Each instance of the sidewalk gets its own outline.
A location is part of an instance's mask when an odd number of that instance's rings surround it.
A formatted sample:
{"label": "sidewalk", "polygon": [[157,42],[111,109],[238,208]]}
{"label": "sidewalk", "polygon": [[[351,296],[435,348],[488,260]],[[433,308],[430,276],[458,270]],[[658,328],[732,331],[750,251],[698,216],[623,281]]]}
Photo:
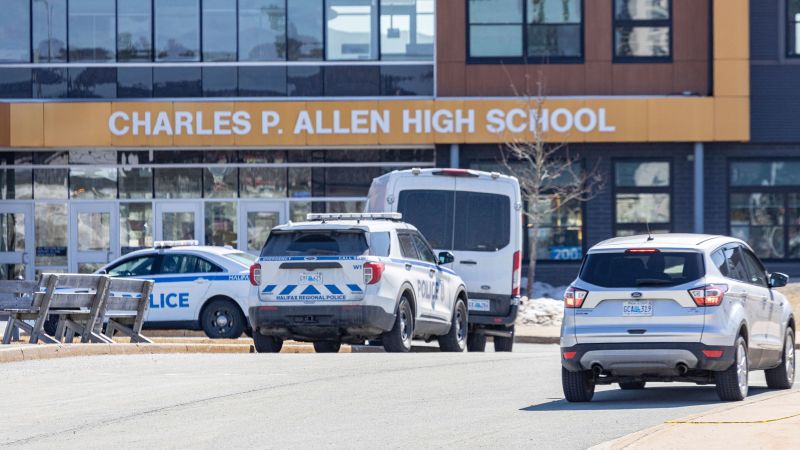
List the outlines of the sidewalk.
{"label": "sidewalk", "polygon": [[726,404],[711,411],[686,418],[665,423],[594,447],[597,450],[635,449],[674,449],[701,448],[705,450],[738,448],[779,449],[799,448],[800,444],[800,391],[794,390],[771,394],[763,394],[743,402]]}

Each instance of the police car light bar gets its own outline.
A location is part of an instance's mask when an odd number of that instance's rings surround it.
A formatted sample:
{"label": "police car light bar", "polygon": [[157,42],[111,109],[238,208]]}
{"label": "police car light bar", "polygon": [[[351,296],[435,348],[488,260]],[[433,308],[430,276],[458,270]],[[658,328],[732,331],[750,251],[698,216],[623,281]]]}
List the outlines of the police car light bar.
{"label": "police car light bar", "polygon": [[199,246],[199,240],[169,240],[167,241],[158,241],[154,242],[154,248],[169,248],[183,246]]}
{"label": "police car light bar", "polygon": [[344,220],[391,220],[398,221],[402,220],[402,214],[395,212],[393,213],[325,213],[327,214],[319,213],[313,213],[307,214],[307,221],[319,221]]}

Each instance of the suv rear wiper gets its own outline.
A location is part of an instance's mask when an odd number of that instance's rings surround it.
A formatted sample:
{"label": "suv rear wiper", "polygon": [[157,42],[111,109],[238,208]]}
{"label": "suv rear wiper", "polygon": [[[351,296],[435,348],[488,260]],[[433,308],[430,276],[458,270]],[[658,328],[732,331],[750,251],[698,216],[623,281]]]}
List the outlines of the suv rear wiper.
{"label": "suv rear wiper", "polygon": [[637,286],[654,285],[661,285],[674,284],[674,281],[670,280],[656,279],[645,278],[636,280]]}

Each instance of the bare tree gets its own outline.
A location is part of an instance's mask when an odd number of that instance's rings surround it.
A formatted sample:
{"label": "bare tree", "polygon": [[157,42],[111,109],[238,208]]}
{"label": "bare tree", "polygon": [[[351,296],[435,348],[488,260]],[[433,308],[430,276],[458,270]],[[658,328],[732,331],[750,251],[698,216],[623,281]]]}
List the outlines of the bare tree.
{"label": "bare tree", "polygon": [[539,232],[545,218],[560,211],[563,206],[575,201],[585,202],[591,199],[604,186],[605,182],[596,165],[590,168],[581,167],[579,155],[570,155],[568,146],[564,143],[548,143],[545,127],[539,119],[544,117],[545,89],[541,72],[535,84],[535,93],[531,95],[529,78],[526,73],[526,91],[521,93],[512,82],[511,86],[516,96],[521,98],[528,113],[536,116],[530,120],[531,125],[530,136],[527,140],[515,138],[502,145],[501,158],[507,173],[518,178],[523,202],[522,214],[527,218],[531,237],[528,242],[528,250],[529,262],[526,289],[530,299],[533,295],[537,254],[537,240]]}

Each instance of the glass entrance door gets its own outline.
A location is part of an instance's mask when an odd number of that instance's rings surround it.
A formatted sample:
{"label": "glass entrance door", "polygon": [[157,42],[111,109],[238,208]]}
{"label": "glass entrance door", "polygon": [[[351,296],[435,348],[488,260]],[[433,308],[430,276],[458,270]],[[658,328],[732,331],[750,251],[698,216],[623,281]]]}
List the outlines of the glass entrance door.
{"label": "glass entrance door", "polygon": [[8,203],[0,205],[0,279],[7,280],[15,280],[22,279],[33,280],[34,276],[33,258],[34,250],[34,238],[33,234],[34,224],[33,205],[25,203]]}
{"label": "glass entrance door", "polygon": [[156,211],[155,218],[155,241],[170,240],[198,240],[202,245],[203,241],[201,210],[201,202],[158,202],[155,206]]}
{"label": "glass entrance door", "polygon": [[117,203],[95,202],[71,203],[70,210],[70,245],[68,249],[69,271],[75,273],[92,273],[117,257],[117,252],[119,248],[119,234],[118,229],[119,219]]}
{"label": "glass entrance door", "polygon": [[255,202],[241,201],[239,207],[239,219],[240,229],[238,246],[240,250],[256,255],[260,254],[262,248],[272,228],[285,222],[287,205],[285,202]]}

